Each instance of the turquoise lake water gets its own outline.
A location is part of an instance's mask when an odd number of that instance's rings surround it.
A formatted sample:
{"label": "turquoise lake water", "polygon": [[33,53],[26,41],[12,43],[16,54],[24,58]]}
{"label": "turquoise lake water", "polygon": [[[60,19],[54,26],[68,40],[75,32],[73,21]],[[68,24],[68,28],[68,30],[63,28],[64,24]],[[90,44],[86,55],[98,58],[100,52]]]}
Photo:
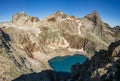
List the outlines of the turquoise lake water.
{"label": "turquoise lake water", "polygon": [[59,56],[52,59],[48,61],[50,66],[52,67],[54,71],[63,72],[70,72],[71,70],[71,66],[77,63],[80,63],[81,64],[87,59],[86,56],[76,54],[73,56],[67,56],[61,57]]}

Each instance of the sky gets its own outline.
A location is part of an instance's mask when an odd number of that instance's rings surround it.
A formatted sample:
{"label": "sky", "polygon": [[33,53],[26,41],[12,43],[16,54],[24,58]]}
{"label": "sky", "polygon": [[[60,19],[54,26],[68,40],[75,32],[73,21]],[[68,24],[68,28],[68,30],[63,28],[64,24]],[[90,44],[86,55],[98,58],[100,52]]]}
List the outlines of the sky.
{"label": "sky", "polygon": [[84,17],[86,15],[91,13],[95,10],[97,11],[103,21],[113,27],[117,25],[120,25],[120,0],[0,0],[0,22],[3,22],[10,21],[13,15],[13,14],[18,13],[22,11],[24,11],[29,15],[39,17],[41,19],[43,19],[48,16],[52,14],[53,14],[59,10],[65,13],[65,14],[72,15],[76,16],[80,18]]}

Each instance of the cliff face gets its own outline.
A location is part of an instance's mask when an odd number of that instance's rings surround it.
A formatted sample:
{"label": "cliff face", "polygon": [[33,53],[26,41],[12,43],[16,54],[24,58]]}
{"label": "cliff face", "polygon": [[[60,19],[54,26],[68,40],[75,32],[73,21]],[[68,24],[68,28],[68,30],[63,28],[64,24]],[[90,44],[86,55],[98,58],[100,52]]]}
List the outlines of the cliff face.
{"label": "cliff face", "polygon": [[[47,61],[52,58],[56,56],[74,55],[76,53],[85,55],[90,58],[96,54],[96,51],[99,51],[103,49],[107,49],[110,43],[119,40],[119,33],[116,33],[116,31],[112,29],[109,25],[103,22],[97,12],[95,10],[93,13],[89,14],[81,19],[74,16],[70,16],[65,14],[59,11],[47,17],[43,20],[39,20],[39,19],[35,17],[29,16],[23,12],[13,15],[12,19],[10,22],[0,23],[1,32],[1,36],[0,40],[4,42],[1,42],[1,51],[4,47],[5,51],[5,55],[3,51],[0,56],[5,62],[7,62],[3,59],[7,59],[9,63],[13,63],[8,66],[12,67],[16,67],[15,72],[12,70],[9,72],[13,72],[14,76],[8,73],[5,75],[8,76],[9,75],[12,79],[19,76],[20,75],[25,73],[43,71],[41,70],[51,69]],[[101,53],[101,56],[95,57],[95,59],[99,59],[100,61],[100,57],[104,57]],[[9,71],[4,69],[4,72],[1,73],[1,76],[3,76],[5,71],[5,73]],[[20,73],[16,74],[16,69],[20,71]],[[3,56],[1,55],[3,55],[7,56],[7,58]],[[12,57],[8,56],[12,55]],[[13,59],[9,58],[14,58],[14,61]],[[6,51],[9,50],[11,51]],[[3,63],[6,64],[8,63]]]}

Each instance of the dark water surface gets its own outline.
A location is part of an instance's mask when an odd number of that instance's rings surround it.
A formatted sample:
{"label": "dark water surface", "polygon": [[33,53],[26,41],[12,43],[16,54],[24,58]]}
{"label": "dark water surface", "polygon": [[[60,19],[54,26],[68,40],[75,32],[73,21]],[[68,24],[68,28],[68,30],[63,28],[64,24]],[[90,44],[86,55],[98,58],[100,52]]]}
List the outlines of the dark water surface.
{"label": "dark water surface", "polygon": [[67,56],[61,57],[59,56],[52,59],[48,61],[50,66],[52,67],[54,71],[68,72],[72,71],[71,70],[71,66],[77,63],[78,63],[82,64],[87,58],[87,57],[82,55],[76,54],[73,56]]}

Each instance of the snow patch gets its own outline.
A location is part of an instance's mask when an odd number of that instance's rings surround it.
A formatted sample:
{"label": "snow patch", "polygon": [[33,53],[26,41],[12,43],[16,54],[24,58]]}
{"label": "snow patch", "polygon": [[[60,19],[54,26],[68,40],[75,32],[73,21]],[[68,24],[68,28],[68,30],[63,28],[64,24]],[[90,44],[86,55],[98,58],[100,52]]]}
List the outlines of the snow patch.
{"label": "snow patch", "polygon": [[74,52],[78,52],[87,53],[82,49],[84,48],[78,49],[72,48],[68,48],[69,51]]}
{"label": "snow patch", "polygon": [[83,24],[79,23],[77,29],[78,27],[78,34],[80,34],[81,36],[80,26]]}
{"label": "snow patch", "polygon": [[59,47],[65,48],[69,46],[69,42],[68,44],[67,40],[64,40],[66,39],[62,37],[61,39],[64,41],[64,45],[60,45],[59,43]]}
{"label": "snow patch", "polygon": [[76,20],[77,23],[81,22],[79,21],[81,20]]}
{"label": "snow patch", "polygon": [[69,18],[65,18],[69,20],[73,20],[73,19],[68,17]]}
{"label": "snow patch", "polygon": [[[69,46],[69,44],[66,39],[65,41],[65,38],[61,37],[60,41],[58,42],[60,43],[52,43],[48,45],[49,48],[53,49],[57,49],[60,48],[58,47],[65,48]],[[64,44],[63,45],[59,42],[64,41]]]}
{"label": "snow patch", "polygon": [[56,48],[50,45],[48,47],[52,49],[56,49]]}

